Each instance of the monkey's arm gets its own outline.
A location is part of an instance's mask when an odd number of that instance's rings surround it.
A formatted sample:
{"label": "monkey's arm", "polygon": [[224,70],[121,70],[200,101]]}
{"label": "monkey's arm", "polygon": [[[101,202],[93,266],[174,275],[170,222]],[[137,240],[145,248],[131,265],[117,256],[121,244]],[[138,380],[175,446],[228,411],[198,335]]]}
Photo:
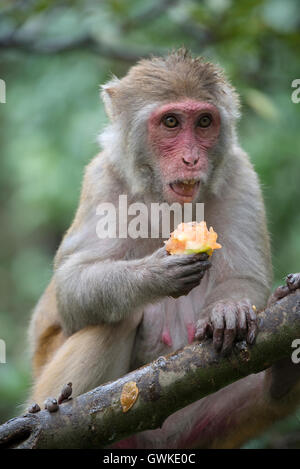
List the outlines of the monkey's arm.
{"label": "monkey's arm", "polygon": [[[216,276],[215,282],[207,296],[204,307],[200,313],[200,318],[197,324],[196,336],[200,341],[206,337],[213,337],[214,345],[217,350],[221,350],[225,353],[229,352],[235,340],[246,340],[250,345],[254,342],[257,331],[257,324],[256,311],[265,307],[270,291],[270,273],[266,255],[262,253],[261,257],[254,252],[249,252],[248,257],[249,261],[246,261],[247,255],[244,256],[244,262],[237,263],[235,269],[232,269],[228,266],[221,267],[220,262],[212,263],[212,267],[218,270],[225,273],[224,278],[215,271],[210,273],[212,277]],[[255,270],[257,267],[257,276]],[[234,254],[232,258],[234,262]]]}
{"label": "monkey's arm", "polygon": [[208,216],[210,217],[210,222],[220,234],[220,241],[223,247],[220,251],[213,255],[212,268],[209,273],[210,280],[204,306],[200,314],[200,319],[197,325],[196,337],[201,340],[206,336],[214,338],[214,344],[217,350],[223,349],[225,353],[231,348],[235,339],[246,339],[250,344],[254,341],[257,329],[255,309],[252,305],[258,310],[265,307],[270,293],[272,273],[269,241],[267,232],[264,207],[257,178],[250,166],[246,166],[246,171],[244,175],[245,161],[236,174],[227,197],[217,198]]}
{"label": "monkey's arm", "polygon": [[56,270],[55,277],[58,305],[63,324],[67,333],[73,333],[88,325],[96,325],[100,323],[114,323],[122,320],[148,303],[167,295],[176,297],[187,293],[199,283],[205,272],[211,264],[206,260],[207,255],[181,256],[169,256],[163,247],[151,255],[139,260],[100,260],[92,253],[76,253],[66,259]]}
{"label": "monkey's arm", "polygon": [[267,280],[262,282],[249,272],[248,276],[242,273],[234,272],[229,278],[217,281],[212,290],[207,296],[205,305],[200,314],[200,318],[196,327],[196,338],[201,340],[207,337],[212,337],[216,350],[222,350],[225,354],[229,352],[235,340],[246,340],[250,345],[254,342],[257,332],[257,322],[256,311],[263,308],[266,304],[270,292]]}

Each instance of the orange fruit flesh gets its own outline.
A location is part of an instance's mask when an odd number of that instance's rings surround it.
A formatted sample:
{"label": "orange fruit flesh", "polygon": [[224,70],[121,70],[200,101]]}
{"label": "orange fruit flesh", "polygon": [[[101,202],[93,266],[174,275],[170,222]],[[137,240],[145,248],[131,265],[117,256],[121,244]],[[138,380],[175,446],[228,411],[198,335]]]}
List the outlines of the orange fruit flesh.
{"label": "orange fruit flesh", "polygon": [[216,242],[218,236],[211,226],[208,231],[205,220],[199,223],[193,222],[179,224],[176,230],[171,235],[168,241],[165,242],[167,251],[171,254],[183,254],[206,253],[210,256],[215,249],[219,249],[223,246]]}

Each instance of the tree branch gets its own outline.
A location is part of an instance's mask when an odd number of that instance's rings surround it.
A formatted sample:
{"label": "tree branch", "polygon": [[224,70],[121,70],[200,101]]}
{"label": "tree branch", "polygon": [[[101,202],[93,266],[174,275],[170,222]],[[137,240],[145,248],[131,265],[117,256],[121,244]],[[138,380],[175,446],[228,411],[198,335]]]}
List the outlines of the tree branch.
{"label": "tree branch", "polygon": [[[0,427],[0,448],[98,448],[108,446],[119,440],[141,431],[159,427],[170,414],[250,374],[259,372],[269,367],[277,361],[291,355],[291,344],[294,339],[300,337],[300,290],[297,290],[259,314],[259,332],[255,346],[250,347],[237,345],[230,356],[225,358],[214,351],[211,341],[193,344],[165,357],[161,357],[149,364],[113,382],[107,383],[60,406],[58,412],[50,413],[45,410],[35,414],[30,414],[10,420]],[[136,381],[139,391],[138,399],[128,413],[123,413],[120,401],[122,387],[129,381]]]}

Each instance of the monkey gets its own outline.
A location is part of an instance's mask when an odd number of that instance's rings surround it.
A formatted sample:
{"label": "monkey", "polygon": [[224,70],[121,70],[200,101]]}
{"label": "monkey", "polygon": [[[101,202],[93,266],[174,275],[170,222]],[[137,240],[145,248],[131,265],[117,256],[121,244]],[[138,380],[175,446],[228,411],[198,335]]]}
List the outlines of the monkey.
{"label": "monkey", "polygon": [[[33,357],[33,378],[32,401],[40,405],[49,396],[58,396],[63,385],[71,381],[75,397],[108,381],[116,379],[162,355],[167,354],[195,341],[212,339],[215,347],[220,353],[229,354],[236,340],[244,340],[253,345],[257,332],[257,319],[253,305],[259,310],[264,308],[269,298],[272,280],[270,246],[264,203],[258,178],[248,156],[239,144],[236,126],[240,113],[239,96],[220,67],[201,57],[194,57],[184,48],[164,56],[141,60],[121,79],[114,77],[102,86],[101,94],[109,120],[99,139],[102,150],[86,167],[79,204],[73,223],[66,233],[55,256],[53,277],[34,310],[29,331]],[[280,385],[285,379],[286,367],[282,366],[243,379],[171,415],[160,429],[145,431],[115,444],[115,448],[229,448],[238,447],[272,423],[292,411],[297,403],[298,378],[294,368],[287,379],[290,384],[281,396]],[[148,208],[154,203],[179,204],[183,211],[186,203],[193,206],[191,218],[195,220],[195,205],[204,203],[206,221],[219,233],[222,249],[209,258],[204,254],[169,256],[163,245],[163,237],[98,237],[97,230],[99,205],[108,203],[117,206],[119,194],[126,194],[129,204],[141,203]],[[298,278],[293,287],[298,289],[300,282]],[[176,228],[172,215],[170,227]],[[123,213],[117,213],[118,222]]]}

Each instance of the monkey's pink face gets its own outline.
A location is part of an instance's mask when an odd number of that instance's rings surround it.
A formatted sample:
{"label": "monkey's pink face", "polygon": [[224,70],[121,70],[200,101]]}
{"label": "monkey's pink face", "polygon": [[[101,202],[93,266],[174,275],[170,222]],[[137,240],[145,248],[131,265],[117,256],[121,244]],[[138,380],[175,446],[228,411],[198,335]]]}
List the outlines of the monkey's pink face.
{"label": "monkey's pink face", "polygon": [[207,178],[210,166],[209,159],[209,150],[216,144],[220,130],[220,115],[217,107],[210,103],[191,100],[185,100],[180,102],[169,103],[158,108],[150,116],[148,129],[149,141],[158,160],[159,167],[162,180],[165,199],[170,202],[186,203],[191,202],[197,198],[201,185]]}

